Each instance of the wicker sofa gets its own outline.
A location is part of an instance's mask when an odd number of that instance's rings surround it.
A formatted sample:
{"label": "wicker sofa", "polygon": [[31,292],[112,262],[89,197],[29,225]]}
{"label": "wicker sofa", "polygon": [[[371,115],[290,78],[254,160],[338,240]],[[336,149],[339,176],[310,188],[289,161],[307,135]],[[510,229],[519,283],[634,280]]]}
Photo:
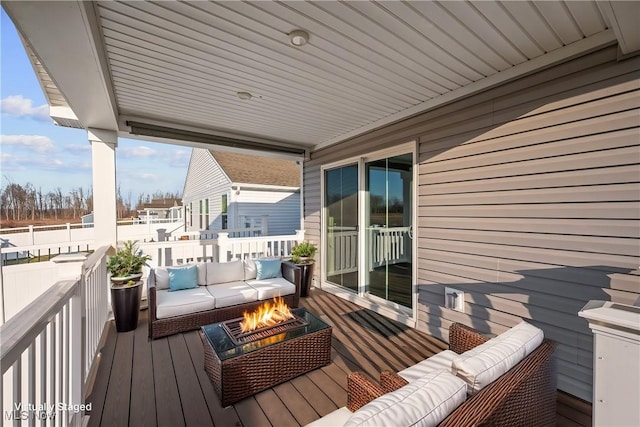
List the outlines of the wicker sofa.
{"label": "wicker sofa", "polygon": [[[392,425],[403,426],[403,414],[414,412],[414,418],[406,425],[435,425],[451,427],[468,426],[554,426],[556,422],[556,386],[555,363],[552,356],[556,345],[545,339],[526,356],[498,378],[486,384],[481,390],[469,392],[470,384],[462,380],[465,395],[460,403],[455,403],[448,409],[443,409],[449,398],[439,401],[423,395],[410,404],[411,395],[400,395],[394,402],[393,394],[402,392],[428,377],[448,376],[444,380],[453,382],[461,380],[452,373],[451,357],[462,356],[474,348],[478,350],[490,340],[469,327],[454,323],[450,328],[450,340],[449,349],[398,373],[385,371],[380,374],[380,383],[360,372],[351,373],[348,378],[348,389],[347,406],[339,409],[312,423],[307,427],[336,426],[384,425],[388,423],[378,418],[371,418],[372,410],[391,411],[393,418]],[[456,388],[450,384],[441,383],[434,386],[441,392],[443,387]],[[438,410],[446,410],[434,419],[428,418]],[[430,402],[435,408],[427,408],[428,404],[422,402]],[[362,411],[366,416],[355,417]],[[401,401],[397,409],[392,406]],[[416,409],[425,413],[415,414]],[[416,379],[423,374],[422,380]]]}
{"label": "wicker sofa", "polygon": [[257,260],[242,260],[225,263],[196,263],[199,287],[171,292],[168,284],[169,278],[167,268],[152,268],[147,279],[148,288],[149,330],[149,337],[153,339],[177,333],[196,329],[204,325],[240,317],[244,311],[256,309],[263,302],[277,296],[281,296],[290,307],[298,307],[301,284],[301,269],[294,264],[283,260],[280,266],[281,277],[267,278],[259,278]]}

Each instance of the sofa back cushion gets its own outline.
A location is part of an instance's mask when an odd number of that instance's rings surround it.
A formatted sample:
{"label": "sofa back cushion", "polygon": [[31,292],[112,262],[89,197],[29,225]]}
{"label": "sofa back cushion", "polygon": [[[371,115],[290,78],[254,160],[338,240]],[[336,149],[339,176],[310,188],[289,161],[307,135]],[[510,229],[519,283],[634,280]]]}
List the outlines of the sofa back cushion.
{"label": "sofa back cushion", "polygon": [[252,280],[257,278],[257,267],[254,259],[246,259],[242,262],[244,262],[244,279],[245,281]]}
{"label": "sofa back cushion", "polygon": [[436,426],[466,400],[467,395],[465,382],[446,371],[441,370],[433,372],[398,389],[393,392],[385,394],[363,406],[355,412],[344,425],[349,426]]}
{"label": "sofa back cushion", "polygon": [[[155,285],[158,290],[169,289],[169,275],[167,267],[157,267],[153,269],[155,277]],[[202,286],[206,285],[206,275],[207,269],[205,263],[198,263],[196,264],[187,264],[190,265],[195,265],[197,269],[197,284]]]}
{"label": "sofa back cushion", "polygon": [[244,264],[242,260],[223,263],[212,262],[206,264],[207,268],[206,280],[208,285],[212,285],[240,281],[244,281]]}
{"label": "sofa back cushion", "polygon": [[523,359],[542,343],[544,337],[542,330],[525,322],[521,323],[498,336],[462,354],[454,359],[452,363],[452,372],[467,383],[469,395],[479,391],[508,371]]}

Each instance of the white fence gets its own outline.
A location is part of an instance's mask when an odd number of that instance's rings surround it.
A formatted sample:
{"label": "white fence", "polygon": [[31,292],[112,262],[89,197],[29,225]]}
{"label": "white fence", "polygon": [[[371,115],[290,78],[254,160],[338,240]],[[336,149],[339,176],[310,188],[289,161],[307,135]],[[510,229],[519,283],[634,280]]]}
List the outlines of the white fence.
{"label": "white fence", "polygon": [[1,342],[0,346],[3,386],[0,411],[4,422],[19,425],[25,420],[30,425],[82,425],[84,408],[85,391],[93,371],[96,354],[108,313],[107,296],[106,253],[109,247],[101,247],[83,264],[80,277],[72,280],[59,281],[21,311],[0,327]]}
{"label": "white fence", "polygon": [[[67,225],[49,227],[63,229],[36,232],[40,227],[25,227],[8,230],[27,230],[20,233],[9,233],[3,235],[1,253],[2,265],[16,264],[45,261],[55,255],[78,252],[88,252],[95,249],[95,244],[93,238],[93,228],[83,229],[78,228],[78,224],[65,224]],[[218,230],[205,230],[189,232],[183,231],[185,225],[181,222],[166,222],[169,220],[153,220],[148,223],[136,223],[129,220],[118,222],[118,241],[133,240],[143,242],[157,242],[162,241],[181,242],[185,240],[216,240],[221,233],[231,238],[252,238],[266,236],[266,227],[258,227]],[[32,242],[46,240],[55,240],[56,238],[62,239],[54,242],[37,244],[33,243],[17,244],[13,243],[23,241]],[[90,239],[75,239],[80,231],[90,234]],[[197,257],[208,256],[204,254],[193,253]],[[272,240],[279,237],[275,235]],[[182,245],[186,248],[190,245]]]}
{"label": "white fence", "polygon": [[[2,248],[10,251],[10,248],[33,246],[59,245],[63,248],[65,244],[73,246],[77,242],[93,241],[94,237],[93,223],[80,223],[74,224],[68,223],[63,225],[41,226],[33,226],[4,229],[0,229],[0,237],[2,241]],[[123,241],[130,240],[156,239],[158,234],[157,229],[178,230],[184,229],[184,223],[181,221],[161,219],[144,222],[137,220],[124,220],[118,221],[118,238]]]}

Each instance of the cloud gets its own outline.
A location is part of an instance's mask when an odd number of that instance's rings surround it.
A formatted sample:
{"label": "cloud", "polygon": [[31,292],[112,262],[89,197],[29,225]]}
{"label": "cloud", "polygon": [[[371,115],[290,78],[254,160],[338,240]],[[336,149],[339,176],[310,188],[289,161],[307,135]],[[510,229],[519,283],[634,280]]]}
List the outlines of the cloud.
{"label": "cloud", "polygon": [[134,179],[153,180],[159,180],[160,178],[157,174],[141,172],[137,172],[139,173],[134,173],[129,176],[133,177]]}
{"label": "cloud", "polygon": [[38,135],[0,135],[0,143],[8,145],[13,145],[21,147],[25,147],[41,153],[52,152],[56,151],[52,140],[46,136]]}
{"label": "cloud", "polygon": [[71,173],[91,171],[92,166],[90,162],[70,161],[65,159],[49,157],[19,156],[6,153],[0,154],[0,163],[3,171],[43,171],[62,172],[66,174]]}
{"label": "cloud", "polygon": [[182,167],[186,168],[188,166],[191,154],[192,152],[179,149],[172,151],[166,160],[169,166],[176,167]]}
{"label": "cloud", "polygon": [[154,158],[160,156],[160,154],[157,150],[144,146],[138,146],[136,147],[126,147],[118,148],[117,151],[122,157],[127,158],[141,158],[145,159]]}
{"label": "cloud", "polygon": [[82,156],[91,155],[91,150],[92,150],[91,146],[88,142],[84,144],[68,144],[64,146],[64,150],[69,153],[73,155],[80,155]]}
{"label": "cloud", "polygon": [[0,100],[0,108],[2,113],[18,117],[29,117],[41,121],[51,121],[49,114],[49,106],[45,104],[33,107],[31,99],[25,98],[21,95],[12,95]]}

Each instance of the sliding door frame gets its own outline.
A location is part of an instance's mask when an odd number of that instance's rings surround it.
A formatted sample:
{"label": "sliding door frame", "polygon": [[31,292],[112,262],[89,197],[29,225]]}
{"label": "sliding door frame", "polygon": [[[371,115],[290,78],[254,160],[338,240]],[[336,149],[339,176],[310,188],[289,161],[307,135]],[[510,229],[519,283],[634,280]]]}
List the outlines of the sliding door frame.
{"label": "sliding door frame", "polygon": [[[418,168],[418,141],[414,140],[377,151],[321,165],[321,181],[320,185],[321,197],[321,213],[320,218],[321,224],[321,246],[320,250],[321,262],[320,280],[322,289],[335,294],[411,326],[415,327],[417,319],[418,290],[417,285],[417,274],[418,246],[417,242],[418,182],[419,173]],[[412,249],[412,309],[389,301],[369,295],[365,295],[364,276],[364,269],[367,264],[366,253],[366,235],[365,230],[366,218],[365,163],[372,161],[409,153],[413,156],[411,197],[412,201],[411,223],[413,228]],[[326,273],[327,249],[327,218],[325,194],[325,171],[353,164],[357,164],[358,168],[358,291],[354,292],[337,284],[328,282]]]}

